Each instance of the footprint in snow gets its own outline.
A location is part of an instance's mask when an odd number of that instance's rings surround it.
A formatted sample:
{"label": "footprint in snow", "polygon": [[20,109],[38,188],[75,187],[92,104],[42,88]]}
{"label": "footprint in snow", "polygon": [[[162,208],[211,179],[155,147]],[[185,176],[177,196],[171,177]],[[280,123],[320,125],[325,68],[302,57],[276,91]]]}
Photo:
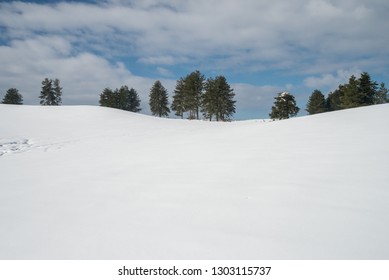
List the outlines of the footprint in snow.
{"label": "footprint in snow", "polygon": [[32,143],[27,139],[21,138],[23,139],[0,139],[0,156],[2,156],[6,154],[15,153],[26,151],[32,146]]}

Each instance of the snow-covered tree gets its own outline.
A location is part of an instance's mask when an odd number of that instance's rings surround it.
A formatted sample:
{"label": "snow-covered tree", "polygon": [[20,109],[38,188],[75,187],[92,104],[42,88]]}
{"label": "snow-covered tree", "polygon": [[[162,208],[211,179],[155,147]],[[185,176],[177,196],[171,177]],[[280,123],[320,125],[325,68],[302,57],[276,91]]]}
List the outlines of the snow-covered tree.
{"label": "snow-covered tree", "polygon": [[283,92],[278,94],[278,95],[275,99],[274,106],[272,106],[272,110],[270,114],[269,113],[270,118],[275,120],[277,119],[281,120],[282,119],[287,119],[291,117],[296,116],[300,109],[297,106],[294,96],[287,92]]}

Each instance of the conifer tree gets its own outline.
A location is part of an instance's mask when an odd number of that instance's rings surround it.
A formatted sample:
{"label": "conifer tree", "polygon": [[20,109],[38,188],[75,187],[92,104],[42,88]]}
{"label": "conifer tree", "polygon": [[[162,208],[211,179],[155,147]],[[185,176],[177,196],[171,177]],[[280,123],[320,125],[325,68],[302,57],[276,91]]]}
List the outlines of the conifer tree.
{"label": "conifer tree", "polygon": [[42,82],[42,88],[40,96],[39,96],[41,100],[40,103],[42,105],[47,105],[51,106],[55,105],[56,106],[61,104],[62,100],[61,98],[62,94],[62,88],[60,87],[60,83],[59,79],[52,80],[47,78],[45,78]]}
{"label": "conifer tree", "polygon": [[232,116],[235,112],[236,107],[235,106],[236,101],[234,99],[235,94],[233,90],[227,82],[226,78],[223,76],[219,76],[214,79],[210,78],[206,81],[205,86],[205,92],[203,97],[202,108],[203,113],[204,117],[211,121],[214,116],[217,121],[228,121]]}
{"label": "conifer tree", "polygon": [[59,79],[55,79],[53,82],[53,94],[54,100],[53,105],[60,105],[62,102],[62,87],[60,87],[60,81]]}
{"label": "conifer tree", "polygon": [[185,82],[183,78],[182,78],[177,81],[176,87],[174,91],[173,99],[171,107],[172,111],[174,111],[176,116],[178,116],[182,118],[184,117],[185,107]]}
{"label": "conifer tree", "polygon": [[141,111],[140,107],[140,100],[138,95],[135,89],[131,88],[130,90],[127,86],[123,86],[119,89],[115,89],[116,104],[116,108],[124,110],[133,112],[137,112]]}
{"label": "conifer tree", "polygon": [[184,80],[184,106],[189,113],[189,119],[199,119],[199,113],[201,109],[202,100],[203,92],[205,77],[198,70],[193,72],[186,76]]}
{"label": "conifer tree", "polygon": [[370,76],[367,72],[363,72],[358,80],[353,74],[350,78],[347,84],[343,85],[344,89],[342,99],[341,97],[342,109],[354,108],[362,106],[367,106],[375,104],[377,92],[377,82],[373,81]]}
{"label": "conifer tree", "polygon": [[349,80],[348,84],[344,85],[343,89],[343,95],[341,98],[342,109],[355,108],[363,105],[364,103],[364,98],[359,89],[359,82],[354,75],[352,75]]}
{"label": "conifer tree", "polygon": [[380,87],[377,91],[377,93],[375,97],[375,104],[383,104],[389,102],[388,97],[388,90],[385,86],[385,83],[382,82],[380,85]]}
{"label": "conifer tree", "polygon": [[116,108],[116,100],[114,92],[109,88],[105,88],[101,94],[100,93],[100,98],[99,102],[100,106],[107,107]]}
{"label": "conifer tree", "polygon": [[140,104],[140,100],[136,90],[132,88],[130,90],[127,86],[123,86],[119,89],[115,89],[113,92],[110,88],[105,88],[101,94],[100,93],[100,98],[99,102],[100,106],[109,107],[129,111],[133,112],[137,112],[141,111]]}
{"label": "conifer tree", "polygon": [[378,86],[377,82],[373,81],[372,80],[370,76],[367,72],[363,72],[360,77],[359,79],[358,88],[358,92],[361,97],[361,102],[360,106],[364,106],[373,105],[375,100],[375,98],[377,91],[377,86]]}
{"label": "conifer tree", "polygon": [[367,72],[363,72],[358,80],[353,74],[350,78],[347,84],[339,85],[338,89],[328,95],[327,102],[327,106],[329,111],[360,107],[361,106],[369,106],[369,105],[385,103],[387,96],[387,89],[385,88],[385,84],[381,84],[381,88],[377,89],[377,82],[373,81],[370,76]]}
{"label": "conifer tree", "polygon": [[287,92],[283,92],[278,94],[278,95],[275,99],[274,106],[272,106],[272,110],[270,114],[269,113],[270,118],[274,120],[279,119],[277,120],[287,119],[291,117],[296,116],[300,109],[297,106],[294,96]]}
{"label": "conifer tree", "polygon": [[218,108],[217,109],[218,97],[218,92],[217,85],[215,79],[211,78],[208,78],[205,84],[204,89],[205,87],[205,92],[203,98],[202,108],[203,116],[211,121],[213,117],[216,117],[216,120],[218,120],[217,112]]}
{"label": "conifer tree", "polygon": [[128,98],[129,102],[129,105],[130,111],[135,112],[139,112],[143,109],[140,108],[140,105],[141,101],[137,92],[135,89],[131,88],[129,92]]}
{"label": "conifer tree", "polygon": [[50,80],[47,78],[45,78],[42,82],[42,88],[41,93],[39,98],[41,99],[40,104],[43,105],[51,105],[52,84],[52,80]]}
{"label": "conifer tree", "polygon": [[339,85],[338,89],[328,94],[326,101],[327,110],[330,111],[342,110],[342,103],[341,101],[344,94],[344,87],[343,85]]}
{"label": "conifer tree", "polygon": [[170,114],[170,110],[168,106],[168,96],[167,91],[163,86],[160,81],[156,81],[150,91],[149,97],[149,101],[150,109],[153,115],[156,116],[162,117],[166,117]]}
{"label": "conifer tree", "polygon": [[308,101],[306,110],[310,115],[320,113],[326,112],[327,110],[326,102],[325,97],[320,90],[315,90],[310,97]]}
{"label": "conifer tree", "polygon": [[23,103],[23,98],[22,96],[16,88],[12,88],[8,89],[2,101],[2,104],[7,104],[22,105]]}

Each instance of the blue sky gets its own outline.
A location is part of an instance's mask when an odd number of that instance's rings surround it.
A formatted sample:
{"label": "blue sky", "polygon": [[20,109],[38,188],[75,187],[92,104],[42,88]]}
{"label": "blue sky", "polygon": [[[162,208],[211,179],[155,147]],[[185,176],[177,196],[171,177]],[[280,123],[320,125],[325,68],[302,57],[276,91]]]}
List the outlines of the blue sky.
{"label": "blue sky", "polygon": [[125,85],[137,89],[142,101],[142,113],[149,114],[148,93],[155,80],[160,79],[171,95],[177,79],[199,69],[207,78],[223,74],[236,92],[237,108],[236,119],[267,118],[277,92],[288,91],[295,95],[303,115],[308,96],[317,88],[325,94],[334,89],[341,83],[345,83],[352,74],[358,75],[363,71],[369,72],[374,80],[381,82],[389,82],[389,19],[389,2],[385,0],[364,1],[360,0],[314,0],[276,0],[272,1],[250,0],[149,0],[135,1],[108,0],[100,1],[0,1],[0,98],[9,87],[17,87],[24,97],[25,104],[39,104],[38,98],[42,80],[46,77],[60,79],[63,87],[63,105],[84,104],[97,105],[100,94],[105,87],[115,88]]}

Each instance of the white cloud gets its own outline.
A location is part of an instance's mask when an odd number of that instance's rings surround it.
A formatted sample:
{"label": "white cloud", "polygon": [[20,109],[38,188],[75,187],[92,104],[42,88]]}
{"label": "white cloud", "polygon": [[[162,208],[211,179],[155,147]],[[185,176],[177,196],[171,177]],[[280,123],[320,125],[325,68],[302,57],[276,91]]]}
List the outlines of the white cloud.
{"label": "white cloud", "polygon": [[[137,57],[141,63],[171,65],[177,63],[182,63],[211,60],[215,67],[245,66],[249,68],[256,64],[265,64],[268,69],[292,69],[303,71],[301,62],[308,61],[311,65],[323,60],[329,63],[335,63],[339,60],[363,64],[359,57],[369,52],[380,51],[384,57],[389,52],[381,47],[389,43],[389,38],[386,31],[389,27],[389,23],[380,15],[387,6],[386,1],[373,1],[367,5],[362,1],[338,1],[322,0],[318,1],[284,0],[268,2],[252,0],[239,1],[225,0],[221,7],[219,1],[213,0],[180,1],[151,0],[147,1],[135,1],[125,6],[126,1],[109,1],[102,4],[86,4],[71,2],[63,2],[52,5],[29,4],[20,2],[1,4],[0,15],[0,24],[7,28],[7,36],[39,32],[43,32],[72,36],[75,41],[87,44],[88,48],[107,46],[106,51]],[[88,42],[83,42],[83,36],[88,38]]]}
{"label": "white cloud", "polygon": [[41,88],[41,82],[45,77],[52,78],[59,78],[63,89],[63,104],[98,104],[99,95],[105,87],[115,88],[125,84],[137,90],[143,102],[144,113],[149,112],[147,102],[148,96],[148,92],[151,87],[154,80],[133,75],[122,63],[113,64],[101,57],[87,52],[83,52],[72,55],[69,50],[69,42],[55,36],[53,37],[39,37],[22,41],[12,41],[10,46],[0,46],[0,55],[2,63],[7,66],[0,69],[0,87],[1,92],[5,92],[8,88],[15,87],[23,94],[25,104],[39,104],[38,98]]}
{"label": "white cloud", "polygon": [[170,55],[162,55],[160,56],[156,56],[142,57],[138,59],[138,62],[145,64],[156,65],[174,65],[183,63],[188,62],[188,59],[184,58],[186,57],[181,57]]}
{"label": "white cloud", "polygon": [[[270,113],[270,109],[274,102],[274,98],[276,94],[285,90],[285,88],[278,86],[273,86],[269,85],[263,86],[256,86],[248,84],[242,83],[235,83],[230,85],[234,90],[235,94],[236,104],[237,111],[245,112],[255,118],[268,118],[268,113]],[[246,117],[243,113],[242,118]]]}
{"label": "white cloud", "polygon": [[157,67],[157,72],[162,76],[167,77],[171,77],[175,75],[169,70],[165,68],[161,67]]}
{"label": "white cloud", "polygon": [[331,91],[335,89],[341,84],[343,84],[347,82],[351,75],[359,76],[362,71],[356,68],[355,69],[343,70],[338,70],[335,74],[329,73],[323,74],[318,77],[316,76],[311,76],[304,79],[304,85],[310,88],[320,89],[324,87],[325,88],[329,88]]}

